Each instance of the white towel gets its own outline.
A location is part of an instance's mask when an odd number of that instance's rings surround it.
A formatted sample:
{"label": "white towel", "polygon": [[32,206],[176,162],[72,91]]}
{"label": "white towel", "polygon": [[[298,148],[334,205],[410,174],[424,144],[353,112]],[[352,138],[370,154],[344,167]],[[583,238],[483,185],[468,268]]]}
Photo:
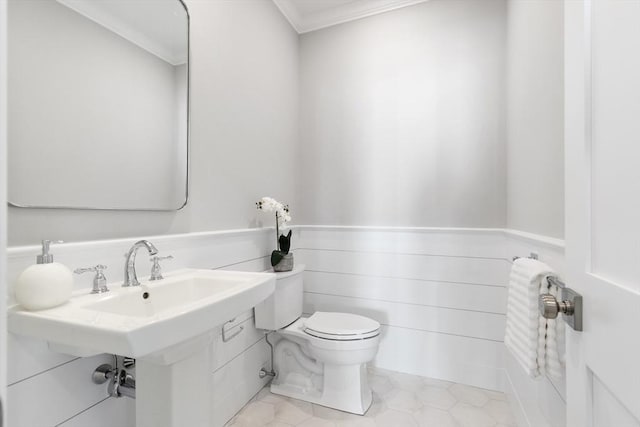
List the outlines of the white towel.
{"label": "white towel", "polygon": [[549,292],[558,297],[559,292],[557,288],[548,284],[546,277],[550,275],[555,275],[552,269],[542,262],[527,258],[520,258],[514,261],[511,271],[508,293],[507,319],[506,323],[505,344],[530,377],[535,378],[546,373],[555,378],[562,376],[564,369],[559,349],[564,338],[564,326],[561,321],[544,319],[538,312],[538,299],[540,294]]}
{"label": "white towel", "polygon": [[[565,324],[560,315],[555,319],[549,319],[539,316],[539,341],[542,340],[543,345],[538,346],[538,359],[539,370],[541,374],[546,373],[552,378],[559,379],[563,376],[565,369],[565,365],[563,356]],[[561,299],[561,290],[556,286],[549,284],[545,276],[541,284],[540,293],[551,293],[557,300]]]}

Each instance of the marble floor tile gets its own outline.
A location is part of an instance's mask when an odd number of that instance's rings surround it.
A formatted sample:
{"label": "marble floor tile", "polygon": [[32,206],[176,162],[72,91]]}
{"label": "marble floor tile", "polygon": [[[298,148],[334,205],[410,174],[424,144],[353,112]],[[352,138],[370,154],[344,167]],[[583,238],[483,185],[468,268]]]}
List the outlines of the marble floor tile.
{"label": "marble floor tile", "polygon": [[298,425],[298,427],[336,427],[336,423],[333,421],[315,417],[309,419]]}
{"label": "marble floor tile", "polygon": [[408,391],[413,392],[420,390],[424,385],[422,377],[407,374],[403,373],[394,373],[389,376],[390,381],[394,387],[404,390]]}
{"label": "marble floor tile", "polygon": [[418,398],[423,404],[447,411],[457,403],[457,399],[447,389],[426,385],[421,390],[416,393]]}
{"label": "marble floor tile", "polygon": [[336,421],[336,426],[339,427],[378,427],[374,418],[363,417],[359,417],[356,419],[352,419],[340,420]]}
{"label": "marble floor tile", "polygon": [[407,427],[419,427],[419,426],[415,418],[411,415],[407,413],[390,409],[375,417],[376,427],[396,427],[400,426]]}
{"label": "marble floor tile", "polygon": [[451,387],[454,383],[447,381],[436,379],[429,378],[423,377],[423,381],[426,385],[443,388],[447,389],[447,388]]}
{"label": "marble floor tile", "polygon": [[449,411],[460,427],[496,427],[497,421],[489,415],[487,411],[472,405],[465,403],[459,402]]}
{"label": "marble floor tile", "polygon": [[417,397],[415,393],[399,389],[395,389],[384,395],[385,402],[388,408],[405,412],[414,412],[423,406],[421,401]]}
{"label": "marble floor tile", "polygon": [[298,403],[291,400],[286,400],[274,404],[275,411],[274,416],[275,420],[292,425],[297,425],[308,419],[313,417],[313,412],[312,405],[307,402],[299,402],[307,405],[296,404]]}
{"label": "marble floor tile", "polygon": [[498,423],[510,426],[516,426],[516,422],[509,405],[507,402],[498,400],[490,400],[484,408],[492,417],[498,421]]}
{"label": "marble floor tile", "polygon": [[457,423],[451,414],[447,411],[427,406],[425,406],[419,411],[413,414],[415,419],[417,420],[420,427],[458,427]]}
{"label": "marble floor tile", "polygon": [[503,393],[440,380],[422,377],[375,368],[368,368],[368,377],[373,393],[373,404],[364,416],[359,416],[271,393],[268,386],[264,388],[228,423],[226,427],[512,427],[516,426],[512,411]]}
{"label": "marble floor tile", "polygon": [[461,384],[453,384],[448,390],[458,401],[479,407],[483,407],[485,405],[489,402],[489,398],[485,391],[481,389],[474,387]]}
{"label": "marble floor tile", "polygon": [[289,424],[275,420],[265,425],[265,427],[294,427],[294,425],[290,424]]}

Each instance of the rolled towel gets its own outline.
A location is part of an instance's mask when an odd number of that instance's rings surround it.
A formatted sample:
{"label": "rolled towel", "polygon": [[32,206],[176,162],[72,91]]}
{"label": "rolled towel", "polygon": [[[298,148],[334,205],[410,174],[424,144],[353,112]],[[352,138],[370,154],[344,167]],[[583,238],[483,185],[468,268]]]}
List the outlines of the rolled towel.
{"label": "rolled towel", "polygon": [[[565,326],[560,316],[555,319],[546,319],[540,315],[540,327],[539,332],[543,337],[544,348],[538,348],[539,369],[541,373],[545,373],[555,379],[559,379],[563,376],[565,369],[564,358],[562,357],[564,345],[564,336]],[[556,286],[549,283],[545,277],[541,284],[540,293],[551,293],[557,300],[561,300],[561,290]]]}
{"label": "rolled towel", "polygon": [[505,344],[530,377],[535,378],[548,372],[553,377],[561,376],[564,371],[563,362],[560,357],[559,344],[562,340],[565,326],[555,320],[544,319],[538,312],[538,300],[540,294],[550,292],[557,296],[559,291],[547,282],[546,277],[554,274],[553,270],[548,266],[540,261],[527,258],[520,258],[514,261],[511,271],[508,292],[508,301],[505,338]]}

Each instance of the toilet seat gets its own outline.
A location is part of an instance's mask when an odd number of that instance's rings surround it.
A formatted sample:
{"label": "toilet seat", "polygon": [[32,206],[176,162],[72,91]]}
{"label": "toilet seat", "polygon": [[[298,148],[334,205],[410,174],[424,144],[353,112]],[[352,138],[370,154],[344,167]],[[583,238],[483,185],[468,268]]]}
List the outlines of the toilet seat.
{"label": "toilet seat", "polygon": [[376,321],[363,316],[346,313],[324,312],[317,312],[305,320],[303,330],[305,334],[318,338],[336,341],[348,341],[361,340],[376,337],[379,335],[380,324]]}

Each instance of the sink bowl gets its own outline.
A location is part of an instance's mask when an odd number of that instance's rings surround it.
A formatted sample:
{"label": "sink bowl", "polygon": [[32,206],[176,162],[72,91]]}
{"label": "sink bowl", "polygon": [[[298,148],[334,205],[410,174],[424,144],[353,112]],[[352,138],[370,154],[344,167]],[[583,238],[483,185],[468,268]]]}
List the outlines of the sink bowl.
{"label": "sink bowl", "polygon": [[53,350],[76,356],[88,356],[103,353],[109,353],[140,358],[189,341],[210,331],[242,312],[250,309],[270,295],[275,289],[275,274],[211,270],[183,269],[165,275],[163,280],[150,282],[145,280],[140,286],[124,288],[118,283],[110,284],[110,292],[103,294],[83,294],[74,297],[68,302],[58,307],[40,311],[27,311],[18,306],[9,309],[8,325],[11,332],[45,340]]}

